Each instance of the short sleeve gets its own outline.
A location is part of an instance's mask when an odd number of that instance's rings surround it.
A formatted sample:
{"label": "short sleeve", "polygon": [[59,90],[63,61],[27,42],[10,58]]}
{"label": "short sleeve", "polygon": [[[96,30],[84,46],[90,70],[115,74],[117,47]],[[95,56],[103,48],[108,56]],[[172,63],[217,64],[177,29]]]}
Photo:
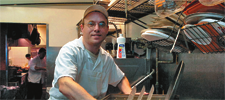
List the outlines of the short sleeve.
{"label": "short sleeve", "polygon": [[56,64],[55,67],[54,78],[53,85],[55,85],[55,87],[58,87],[57,82],[59,78],[66,76],[73,78],[75,80],[77,72],[77,56],[76,54],[78,53],[77,50],[74,49],[68,45],[66,45],[62,47],[56,59],[55,64]]}
{"label": "short sleeve", "polygon": [[30,67],[30,70],[35,71],[36,71],[35,68],[36,64],[36,60],[35,59],[31,59],[33,60],[29,61],[29,63],[28,63]]}

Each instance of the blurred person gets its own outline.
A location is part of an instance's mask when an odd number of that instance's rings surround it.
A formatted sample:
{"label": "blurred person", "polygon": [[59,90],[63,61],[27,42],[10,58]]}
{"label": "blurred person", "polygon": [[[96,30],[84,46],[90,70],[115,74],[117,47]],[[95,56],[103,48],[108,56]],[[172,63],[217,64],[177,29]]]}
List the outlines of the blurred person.
{"label": "blurred person", "polygon": [[28,88],[27,99],[33,99],[33,98],[37,99],[41,99],[42,93],[42,86],[44,82],[44,76],[43,76],[46,69],[46,60],[45,58],[46,52],[45,48],[40,48],[37,56],[34,57],[29,63],[30,69],[29,67],[28,76]]}
{"label": "blurred person", "polygon": [[28,63],[25,64],[24,69],[28,70],[29,68],[29,61],[30,62],[32,58],[30,54],[26,54],[25,56],[28,61]]}
{"label": "blurred person", "polygon": [[26,54],[25,56],[28,60],[29,62],[32,58],[30,54]]}

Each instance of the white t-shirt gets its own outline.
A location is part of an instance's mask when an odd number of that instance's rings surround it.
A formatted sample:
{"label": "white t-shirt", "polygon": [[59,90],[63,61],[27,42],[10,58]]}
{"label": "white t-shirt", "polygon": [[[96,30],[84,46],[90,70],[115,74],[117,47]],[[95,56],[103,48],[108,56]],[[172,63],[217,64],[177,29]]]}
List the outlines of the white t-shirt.
{"label": "white t-shirt", "polygon": [[35,83],[40,83],[40,79],[42,79],[42,85],[44,82],[44,72],[46,71],[40,70],[35,70],[35,66],[40,67],[46,67],[46,61],[45,57],[42,59],[41,60],[39,56],[37,56],[35,57],[29,61],[29,65],[30,67],[28,73],[28,82]]}
{"label": "white t-shirt", "polygon": [[55,65],[54,79],[52,83],[52,87],[49,92],[50,96],[50,100],[68,99],[60,92],[59,91],[57,82],[59,78],[66,76],[68,76],[72,78],[78,83],[90,94],[96,98],[100,98],[104,97],[106,93],[108,88],[108,84],[110,84],[114,86],[118,86],[117,85],[124,76],[124,74],[115,63],[113,59],[110,54],[103,49],[101,47],[97,59],[95,63],[93,63],[91,57],[87,51],[86,51],[82,42],[82,36],[78,39],[76,39],[68,43],[61,48],[55,62],[56,66]]}

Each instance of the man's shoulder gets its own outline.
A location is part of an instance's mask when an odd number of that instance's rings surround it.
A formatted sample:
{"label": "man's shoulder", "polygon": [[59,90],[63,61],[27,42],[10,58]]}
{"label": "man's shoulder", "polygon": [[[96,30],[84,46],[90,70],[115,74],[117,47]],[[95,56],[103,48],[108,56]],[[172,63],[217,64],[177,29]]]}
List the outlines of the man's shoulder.
{"label": "man's shoulder", "polygon": [[59,55],[66,55],[64,54],[69,55],[77,55],[78,53],[78,55],[82,53],[84,51],[84,47],[82,46],[83,44],[81,43],[83,42],[78,39],[74,39],[74,40],[69,42],[62,47],[59,52]]}
{"label": "man's shoulder", "polygon": [[78,47],[81,47],[83,43],[82,42],[80,39],[75,39],[71,41],[70,41],[63,46],[63,48],[67,48],[76,47],[74,48]]}
{"label": "man's shoulder", "polygon": [[38,55],[36,56],[32,59],[31,60],[31,61],[37,59],[38,59]]}
{"label": "man's shoulder", "polygon": [[29,61],[29,64],[31,62],[35,62],[39,59],[38,56],[39,55],[36,56]]}

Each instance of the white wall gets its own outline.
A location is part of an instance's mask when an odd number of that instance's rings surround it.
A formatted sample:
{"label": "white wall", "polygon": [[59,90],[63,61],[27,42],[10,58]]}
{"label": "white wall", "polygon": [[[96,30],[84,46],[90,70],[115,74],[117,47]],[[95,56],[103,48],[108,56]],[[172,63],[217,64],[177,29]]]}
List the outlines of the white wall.
{"label": "white wall", "polygon": [[[41,8],[31,7],[0,7],[0,22],[17,22],[22,23],[20,22],[27,23],[44,23],[49,24],[49,28],[47,28],[49,33],[49,47],[60,47],[62,46],[69,41],[74,40],[72,39],[78,38],[78,33],[76,24],[81,20],[84,9],[88,6],[79,6],[81,7],[77,7],[77,9],[67,9],[49,8],[45,7]],[[133,39],[138,38],[136,37],[141,37],[141,33],[140,33],[144,28],[141,27],[131,22],[132,23],[127,24],[126,35],[126,37],[130,37]],[[143,21],[144,21],[149,24],[150,24],[153,19],[149,15],[139,19]],[[122,32],[124,35],[125,29],[124,31],[124,26],[117,26],[123,30]],[[114,29],[114,26],[110,28]]]}
{"label": "white wall", "polygon": [[40,33],[40,37],[41,41],[39,45],[46,45],[46,25],[37,25],[38,32]]}
{"label": "white wall", "polygon": [[78,33],[76,27],[77,27],[76,24],[81,20],[84,10],[76,9],[63,9],[49,8],[45,8],[25,7],[0,7],[0,22],[7,22],[26,23],[44,23],[49,24],[49,28],[47,28],[49,33],[49,47],[60,47],[62,46],[69,41],[74,40],[72,39],[78,38],[77,36]]}
{"label": "white wall", "polygon": [[22,67],[25,66],[26,63],[28,63],[28,61],[25,56],[28,52],[28,47],[9,47],[9,65],[12,66],[18,66]]}

